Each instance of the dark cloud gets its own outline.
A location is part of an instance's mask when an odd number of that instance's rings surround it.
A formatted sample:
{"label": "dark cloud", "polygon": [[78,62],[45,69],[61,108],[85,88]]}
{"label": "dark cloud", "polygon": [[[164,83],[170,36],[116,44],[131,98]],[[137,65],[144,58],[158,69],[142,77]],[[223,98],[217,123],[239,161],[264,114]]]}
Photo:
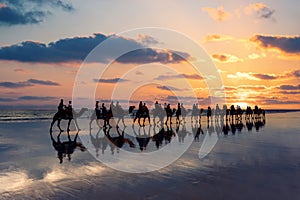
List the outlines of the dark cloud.
{"label": "dark cloud", "polygon": [[113,78],[111,79],[94,79],[94,82],[105,83],[112,83],[123,82],[127,82],[128,80],[120,78]]}
{"label": "dark cloud", "polygon": [[58,86],[61,84],[52,81],[46,80],[47,81],[34,79],[29,79],[29,80],[21,82],[11,82],[3,81],[5,82],[0,82],[0,87],[9,88],[22,88],[37,85],[43,85],[54,86]]}
{"label": "dark cloud", "polygon": [[33,24],[38,23],[42,21],[46,14],[47,13],[45,13],[41,11],[33,11],[21,13],[20,11],[9,7],[4,7],[0,8],[0,25],[8,25],[27,24]]}
{"label": "dark cloud", "polygon": [[258,11],[258,13],[261,18],[265,18],[266,19],[271,18],[275,11],[276,10],[273,10],[267,7],[263,8],[262,9]]}
{"label": "dark cloud", "polygon": [[0,87],[11,88],[21,88],[26,87],[34,85],[33,84],[26,82],[0,82]]}
{"label": "dark cloud", "polygon": [[283,85],[279,86],[279,89],[284,90],[300,90],[300,84],[295,86],[293,85]]}
{"label": "dark cloud", "polygon": [[156,87],[158,89],[168,91],[185,91],[188,89],[182,89],[171,86],[162,86],[160,85]]}
{"label": "dark cloud", "polygon": [[262,74],[252,73],[251,75],[255,77],[256,78],[258,78],[264,80],[273,80],[278,78],[278,76],[271,74]]}
{"label": "dark cloud", "polygon": [[300,104],[300,101],[287,101],[272,99],[268,99],[270,100],[264,100],[263,103],[264,104],[268,105],[273,104],[277,104],[281,105],[284,104],[282,105],[287,104]]}
{"label": "dark cloud", "polygon": [[10,25],[31,24],[35,24],[39,23],[43,21],[47,15],[52,14],[49,10],[50,7],[60,8],[66,11],[70,11],[74,10],[73,6],[69,3],[65,3],[60,0],[25,0],[27,1],[21,0],[0,0],[0,25]]}
{"label": "dark cloud", "polygon": [[165,64],[168,63],[178,63],[182,61],[186,60],[190,57],[187,53],[171,51],[169,50],[157,50],[149,48],[142,48],[144,49],[140,49],[129,52],[116,59],[117,62],[122,63],[127,63],[140,64],[153,62],[157,62]]}
{"label": "dark cloud", "polygon": [[66,11],[73,11],[74,9],[74,8],[71,3],[65,3],[60,0],[54,0],[48,1],[50,0],[46,0],[40,1],[42,0],[37,0],[37,1],[51,4],[53,6],[59,7]]}
{"label": "dark cloud", "polygon": [[300,77],[300,70],[295,70],[291,72],[291,75],[295,77]]}
{"label": "dark cloud", "polygon": [[34,100],[45,101],[57,99],[57,97],[43,96],[22,96],[17,99],[21,100],[25,100],[29,101]]}
{"label": "dark cloud", "polygon": [[254,4],[250,4],[246,7],[245,8],[245,13],[248,14],[252,14],[254,12],[259,18],[268,19],[272,19],[272,17],[275,12],[275,10],[267,6],[266,4],[262,3],[252,3]]}
{"label": "dark cloud", "polygon": [[110,46],[103,52],[99,55],[90,57],[89,62],[106,62],[110,60],[114,54],[116,52],[120,49],[128,48],[137,50],[129,52],[116,59],[117,62],[124,63],[147,63],[151,62],[170,63],[177,63],[189,58],[189,54],[182,52],[175,52],[168,50],[157,50],[148,48],[144,48],[143,44],[129,38],[119,37],[115,35],[106,36],[106,35],[99,33],[89,37],[78,37],[62,39],[48,44],[30,41],[27,41],[17,44],[0,48],[0,59],[5,60],[11,60],[23,62],[53,63],[74,62],[78,62],[83,61],[90,52],[98,45],[106,39],[110,38]]}
{"label": "dark cloud", "polygon": [[243,90],[243,89],[250,90],[262,90],[267,89],[267,87],[263,85],[254,85],[256,86],[248,85],[241,85],[243,86],[238,86],[238,89]]}
{"label": "dark cloud", "polygon": [[178,74],[176,75],[161,75],[154,79],[155,80],[164,80],[179,79],[184,79],[182,78],[190,79],[199,80],[203,80],[204,78],[198,74]]}
{"label": "dark cloud", "polygon": [[4,98],[0,97],[0,102],[9,102],[16,101],[16,99],[10,98]]}
{"label": "dark cloud", "polygon": [[258,43],[258,45],[262,47],[267,49],[270,48],[275,48],[280,50],[286,53],[300,53],[300,36],[290,36],[292,37],[286,36],[272,36],[260,35],[256,35],[249,39],[252,41]]}
{"label": "dark cloud", "polygon": [[284,94],[293,95],[300,94],[300,91],[282,91],[279,93]]}
{"label": "dark cloud", "polygon": [[47,80],[46,81],[42,80],[33,79],[29,79],[27,82],[29,83],[43,85],[53,86],[57,86],[61,85],[59,83]]}

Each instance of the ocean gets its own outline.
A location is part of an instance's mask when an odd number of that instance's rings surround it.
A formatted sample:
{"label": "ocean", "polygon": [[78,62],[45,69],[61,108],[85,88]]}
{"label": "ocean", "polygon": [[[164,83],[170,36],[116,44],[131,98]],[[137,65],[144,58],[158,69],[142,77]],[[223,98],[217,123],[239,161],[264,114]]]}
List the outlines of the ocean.
{"label": "ocean", "polygon": [[[19,111],[1,111],[0,130],[0,199],[97,199],[101,198],[118,199],[258,199],[299,199],[300,189],[299,181],[300,177],[300,112],[287,112],[267,113],[265,120],[249,128],[244,120],[233,126],[229,123],[229,129],[226,135],[221,123],[207,124],[206,116],[202,118],[200,135],[195,139],[199,126],[192,123],[189,116],[185,125],[181,125],[177,128],[175,123],[171,124],[173,132],[169,142],[165,137],[157,149],[157,140],[152,138],[147,144],[147,148],[141,151],[139,142],[134,132],[139,136],[147,134],[153,136],[156,131],[155,126],[146,124],[145,128],[140,128],[137,124],[133,126],[122,127],[126,138],[130,140],[135,144],[135,149],[126,144],[121,148],[116,148],[105,140],[105,130],[98,128],[94,121],[90,129],[83,127],[79,134],[79,141],[88,149],[82,152],[78,147],[69,157],[65,155],[61,164],[57,151],[53,145],[49,129],[52,116],[56,111]],[[144,157],[139,156],[139,160],[134,160],[135,156],[141,155],[163,149],[169,146],[176,147],[169,155],[171,156],[180,149],[187,148],[178,158],[171,163],[154,171],[135,173],[125,171],[134,168],[139,171],[145,165],[141,165]],[[217,139],[207,155],[201,157],[199,153],[206,139]],[[134,153],[118,165],[113,165],[117,158],[121,159],[124,151]],[[162,151],[160,155],[147,166],[157,167],[164,157]],[[77,133],[72,122],[70,136],[73,140]],[[68,141],[67,132],[62,132],[60,138],[61,142]],[[59,134],[58,128],[53,127],[53,137],[56,141]],[[117,130],[114,126],[110,131],[111,135],[117,136]],[[87,117],[87,115],[79,119],[79,123]],[[66,125],[65,121],[60,125],[65,129]]]}

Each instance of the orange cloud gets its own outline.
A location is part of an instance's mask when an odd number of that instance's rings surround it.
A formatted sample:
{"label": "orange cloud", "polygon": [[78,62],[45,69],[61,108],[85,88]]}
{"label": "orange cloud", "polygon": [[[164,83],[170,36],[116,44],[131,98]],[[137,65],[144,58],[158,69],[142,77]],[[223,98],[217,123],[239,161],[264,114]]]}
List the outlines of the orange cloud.
{"label": "orange cloud", "polygon": [[244,12],[246,15],[250,15],[254,13],[256,13],[260,18],[264,18],[266,19],[271,18],[273,14],[276,11],[272,9],[267,6],[266,4],[262,3],[252,3],[254,4],[249,4],[249,5],[245,7]]}
{"label": "orange cloud", "polygon": [[15,72],[21,73],[28,74],[31,72],[28,70],[20,68],[16,68],[15,70],[14,68],[14,72]]}
{"label": "orange cloud", "polygon": [[233,16],[230,13],[224,10],[223,6],[220,6],[216,8],[207,7],[203,7],[202,10],[203,11],[208,13],[211,18],[215,20],[220,22],[223,21],[230,19]]}
{"label": "orange cloud", "polygon": [[262,57],[266,57],[266,55],[264,53],[260,55],[261,54],[251,53],[253,54],[249,54],[248,57],[250,59],[255,60],[253,59],[258,59]]}
{"label": "orange cloud", "polygon": [[232,37],[224,35],[214,34],[210,35],[207,35],[205,38],[206,43],[207,42],[214,41],[220,41],[231,40],[232,38]]}
{"label": "orange cloud", "polygon": [[229,63],[242,61],[244,61],[236,56],[228,54],[214,54],[213,53],[212,58],[215,60],[222,63]]}

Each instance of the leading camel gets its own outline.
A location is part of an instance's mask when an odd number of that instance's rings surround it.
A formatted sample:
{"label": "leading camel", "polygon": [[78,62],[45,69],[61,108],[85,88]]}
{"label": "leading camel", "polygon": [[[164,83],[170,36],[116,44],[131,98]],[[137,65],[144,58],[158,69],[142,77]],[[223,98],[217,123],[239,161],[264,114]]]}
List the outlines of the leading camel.
{"label": "leading camel", "polygon": [[84,112],[88,110],[87,108],[82,108],[78,113],[73,109],[71,116],[66,114],[68,113],[59,111],[55,114],[51,123],[50,131],[52,131],[52,128],[55,122],[57,121],[57,125],[60,131],[63,131],[60,126],[61,119],[62,120],[68,120],[68,124],[67,129],[69,132],[70,128],[70,124],[72,120],[73,119],[74,119],[77,129],[79,129],[76,118],[81,116]]}

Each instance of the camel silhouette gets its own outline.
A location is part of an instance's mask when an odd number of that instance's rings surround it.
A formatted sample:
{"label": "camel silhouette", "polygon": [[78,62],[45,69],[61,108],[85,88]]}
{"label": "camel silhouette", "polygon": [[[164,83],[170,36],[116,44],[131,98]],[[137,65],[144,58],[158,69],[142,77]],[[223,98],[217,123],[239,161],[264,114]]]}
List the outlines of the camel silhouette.
{"label": "camel silhouette", "polygon": [[87,108],[83,108],[77,113],[73,108],[71,114],[69,114],[59,111],[55,114],[51,123],[50,131],[52,131],[53,126],[56,121],[57,121],[57,125],[60,131],[63,131],[63,129],[61,129],[60,124],[61,120],[68,120],[68,124],[67,129],[69,132],[70,128],[70,124],[73,118],[75,123],[75,124],[78,130],[79,130],[79,127],[76,118],[81,116],[84,112],[88,110]]}

